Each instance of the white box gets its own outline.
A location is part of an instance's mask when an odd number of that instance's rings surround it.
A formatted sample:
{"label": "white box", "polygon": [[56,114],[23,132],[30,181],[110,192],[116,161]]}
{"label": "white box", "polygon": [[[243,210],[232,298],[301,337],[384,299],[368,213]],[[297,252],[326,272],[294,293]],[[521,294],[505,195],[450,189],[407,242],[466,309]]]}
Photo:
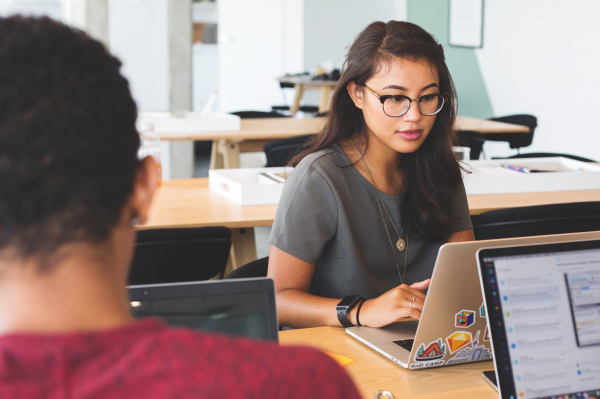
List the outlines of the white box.
{"label": "white box", "polygon": [[[487,161],[471,161],[463,163],[472,173],[463,175],[467,195],[542,192],[584,190],[600,189],[600,166],[593,164],[577,161],[561,157],[553,157],[551,158],[536,158],[506,159]],[[525,173],[509,170],[498,165],[524,166],[529,169],[562,170],[557,172]]]}
{"label": "white box", "polygon": [[176,117],[167,112],[141,112],[138,118],[138,122],[150,122],[154,124],[154,131],[162,136],[171,134],[193,133],[207,131],[239,131],[241,127],[240,117],[234,115],[223,113],[213,113],[203,116],[199,113],[187,113],[180,117]]}
{"label": "white box", "polygon": [[258,205],[277,204],[281,196],[284,184],[259,184],[258,177],[260,173],[269,172],[279,173],[286,172],[290,172],[294,168],[286,167],[276,167],[272,168],[255,168],[233,169],[213,169],[209,170],[209,186],[210,190],[214,191],[240,205]]}

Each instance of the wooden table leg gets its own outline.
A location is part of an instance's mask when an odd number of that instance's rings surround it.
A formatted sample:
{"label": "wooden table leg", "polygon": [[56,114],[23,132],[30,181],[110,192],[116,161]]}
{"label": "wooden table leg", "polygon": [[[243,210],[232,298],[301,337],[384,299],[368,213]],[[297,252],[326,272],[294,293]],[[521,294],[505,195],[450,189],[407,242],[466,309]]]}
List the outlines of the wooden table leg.
{"label": "wooden table leg", "polygon": [[224,167],[224,163],[223,156],[219,150],[220,140],[213,140],[211,151],[210,169],[223,169]]}
{"label": "wooden table leg", "polygon": [[332,89],[332,87],[330,86],[322,86],[321,89],[321,95],[319,109],[319,113],[323,113],[328,111],[330,102],[330,97]]}
{"label": "wooden table leg", "polygon": [[256,245],[254,228],[243,228],[241,229],[232,229],[232,241],[233,243],[229,263],[226,272],[233,270],[250,262],[257,259]]}
{"label": "wooden table leg", "polygon": [[240,168],[240,146],[239,142],[234,142],[227,140],[222,140],[222,152],[224,163],[224,168],[229,169]]}
{"label": "wooden table leg", "polygon": [[300,106],[300,102],[302,98],[304,89],[304,86],[301,84],[296,84],[295,87],[295,96],[294,101],[290,108],[290,112],[293,116],[299,110]]}
{"label": "wooden table leg", "polygon": [[215,140],[212,147],[210,169],[227,169],[240,168],[240,143],[227,140]]}

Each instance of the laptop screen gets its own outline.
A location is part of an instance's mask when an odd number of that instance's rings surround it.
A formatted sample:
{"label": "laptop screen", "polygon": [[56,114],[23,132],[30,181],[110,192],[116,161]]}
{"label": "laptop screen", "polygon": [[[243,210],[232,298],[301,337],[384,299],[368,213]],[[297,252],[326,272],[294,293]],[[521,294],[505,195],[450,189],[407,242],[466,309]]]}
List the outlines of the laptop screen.
{"label": "laptop screen", "polygon": [[276,340],[278,328],[274,303],[273,283],[268,279],[241,279],[237,280],[208,281],[182,284],[169,284],[138,286],[129,286],[132,314],[136,317],[156,316],[174,326],[178,326],[257,339]]}
{"label": "laptop screen", "polygon": [[584,242],[481,250],[479,254],[480,269],[487,307],[502,398],[600,398],[600,241]]}

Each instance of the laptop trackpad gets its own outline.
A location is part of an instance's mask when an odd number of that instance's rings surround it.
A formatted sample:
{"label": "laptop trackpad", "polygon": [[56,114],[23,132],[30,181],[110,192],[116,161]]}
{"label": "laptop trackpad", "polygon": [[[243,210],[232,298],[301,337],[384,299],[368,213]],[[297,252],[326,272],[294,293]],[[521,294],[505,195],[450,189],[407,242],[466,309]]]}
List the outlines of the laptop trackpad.
{"label": "laptop trackpad", "polygon": [[348,329],[362,338],[366,339],[372,343],[381,343],[407,339],[413,339],[417,330],[418,322],[417,320],[412,320],[410,321],[393,323],[390,325],[379,328],[363,327],[352,327]]}

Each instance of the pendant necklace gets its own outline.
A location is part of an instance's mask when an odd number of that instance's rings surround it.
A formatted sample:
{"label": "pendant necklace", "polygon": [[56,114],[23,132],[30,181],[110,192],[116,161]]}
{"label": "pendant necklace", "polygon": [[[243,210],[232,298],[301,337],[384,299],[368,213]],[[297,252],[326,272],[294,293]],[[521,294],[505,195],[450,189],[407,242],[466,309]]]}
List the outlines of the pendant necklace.
{"label": "pendant necklace", "polygon": [[[375,188],[374,180],[370,172],[370,169],[363,155],[358,148],[357,144],[351,140],[366,168],[371,180],[371,183],[376,195],[376,199],[380,212],[393,254],[401,284],[404,284],[404,279],[406,270],[408,253],[407,245],[408,241],[408,228],[407,230],[406,243],[402,238],[403,228],[399,234],[388,212],[383,201],[380,196],[376,187]],[[399,265],[392,241],[382,209],[382,204],[388,218],[399,237],[398,241],[396,243],[396,247],[401,252],[406,249],[403,273],[400,275]],[[358,143],[358,139],[356,136],[356,140]]]}

